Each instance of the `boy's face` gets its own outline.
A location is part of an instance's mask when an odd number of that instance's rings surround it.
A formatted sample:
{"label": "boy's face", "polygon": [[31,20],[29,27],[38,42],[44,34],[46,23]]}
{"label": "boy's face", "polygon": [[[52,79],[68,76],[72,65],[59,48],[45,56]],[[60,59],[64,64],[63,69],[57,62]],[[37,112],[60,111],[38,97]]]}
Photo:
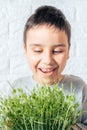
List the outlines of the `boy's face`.
{"label": "boy's face", "polygon": [[29,30],[28,31],[26,35],[26,46],[24,46],[25,53],[29,63],[30,67],[33,72],[34,79],[39,83],[42,84],[48,84],[50,85],[54,83],[58,82],[58,80],[62,77],[61,73],[63,70],[66,64],[67,60],[69,56],[69,47],[68,40],[67,36],[64,31],[62,31],[59,29],[54,27],[54,26],[41,25],[39,26],[34,27]]}

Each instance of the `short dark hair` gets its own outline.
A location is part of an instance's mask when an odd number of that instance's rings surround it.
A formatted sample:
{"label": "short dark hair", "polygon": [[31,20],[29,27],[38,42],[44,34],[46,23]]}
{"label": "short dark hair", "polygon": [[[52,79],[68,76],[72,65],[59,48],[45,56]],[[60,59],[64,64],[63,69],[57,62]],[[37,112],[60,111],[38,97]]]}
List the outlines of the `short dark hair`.
{"label": "short dark hair", "polygon": [[46,24],[51,26],[51,25],[55,26],[55,27],[60,29],[61,30],[65,31],[66,35],[67,34],[69,45],[70,46],[71,31],[71,27],[68,21],[65,16],[60,9],[56,9],[58,8],[52,6],[48,6],[46,5],[47,6],[42,6],[36,9],[35,13],[30,16],[27,21],[25,25],[24,32],[24,43],[26,43],[26,32],[30,29],[35,26],[40,25]]}

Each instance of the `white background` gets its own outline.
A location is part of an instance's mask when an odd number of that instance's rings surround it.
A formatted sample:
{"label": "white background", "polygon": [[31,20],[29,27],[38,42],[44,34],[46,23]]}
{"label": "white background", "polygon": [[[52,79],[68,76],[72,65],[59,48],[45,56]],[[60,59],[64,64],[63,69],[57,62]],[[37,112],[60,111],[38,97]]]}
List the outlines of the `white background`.
{"label": "white background", "polygon": [[64,73],[73,74],[82,77],[87,83],[87,0],[0,0],[0,82],[6,81],[9,80],[14,80],[20,77],[23,77],[31,74],[31,72],[28,66],[27,60],[25,58],[22,46],[23,42],[23,31],[25,23],[29,16],[33,13],[36,8],[42,5],[52,5],[62,10],[69,21],[71,23],[72,29],[71,47],[70,54],[70,58],[64,71]]}

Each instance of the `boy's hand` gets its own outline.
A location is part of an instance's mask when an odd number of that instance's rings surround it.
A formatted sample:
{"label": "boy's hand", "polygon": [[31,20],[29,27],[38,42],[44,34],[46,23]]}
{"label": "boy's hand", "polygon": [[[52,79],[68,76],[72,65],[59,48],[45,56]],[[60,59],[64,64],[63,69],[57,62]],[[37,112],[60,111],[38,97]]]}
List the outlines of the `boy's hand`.
{"label": "boy's hand", "polygon": [[76,125],[72,127],[73,129],[74,130],[83,130]]}
{"label": "boy's hand", "polygon": [[74,130],[87,130],[87,126],[83,125],[85,124],[77,123],[76,125],[72,127],[73,129]]}

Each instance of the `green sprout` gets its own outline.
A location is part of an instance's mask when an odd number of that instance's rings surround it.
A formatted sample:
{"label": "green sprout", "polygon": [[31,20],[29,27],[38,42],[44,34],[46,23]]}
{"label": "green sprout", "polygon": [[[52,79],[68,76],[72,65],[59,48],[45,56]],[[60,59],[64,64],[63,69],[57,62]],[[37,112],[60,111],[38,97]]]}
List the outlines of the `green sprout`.
{"label": "green sprout", "polygon": [[0,98],[0,130],[71,130],[73,125],[75,125],[79,115],[80,115],[81,111],[79,109],[78,111],[79,104],[76,100],[73,90],[71,94],[65,94],[63,88],[59,88],[58,85],[53,86],[55,87],[43,86],[41,88],[35,87],[31,93],[30,95],[26,94],[22,89],[13,89],[12,93],[13,94],[5,98]]}

